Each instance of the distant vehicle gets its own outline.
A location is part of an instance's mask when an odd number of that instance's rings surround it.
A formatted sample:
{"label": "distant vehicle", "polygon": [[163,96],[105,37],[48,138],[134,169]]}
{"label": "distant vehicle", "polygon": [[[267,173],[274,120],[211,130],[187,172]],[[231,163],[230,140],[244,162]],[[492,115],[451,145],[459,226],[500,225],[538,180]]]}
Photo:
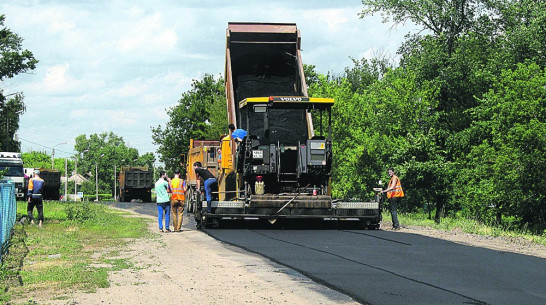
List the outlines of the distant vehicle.
{"label": "distant vehicle", "polygon": [[16,197],[19,199],[25,199],[24,183],[24,179],[23,162],[21,157],[21,153],[17,152],[0,152],[0,171],[4,171],[2,179],[6,180],[11,181],[15,184]]}
{"label": "distant vehicle", "polygon": [[145,202],[151,202],[151,191],[153,187],[153,172],[148,169],[148,167],[127,167],[123,166],[119,173],[119,199],[123,202],[128,202],[134,199],[139,199]]}
{"label": "distant vehicle", "polygon": [[59,170],[53,169],[43,168],[39,168],[40,173],[40,177],[44,180],[44,188],[42,194],[43,199],[50,200],[60,200],[61,173]]}
{"label": "distant vehicle", "polygon": [[55,169],[41,168],[24,168],[25,181],[24,182],[24,192],[26,196],[29,181],[33,176],[36,169],[40,171],[40,176],[44,181],[44,188],[42,194],[43,199],[50,200],[59,200],[60,198],[61,175],[60,171]]}

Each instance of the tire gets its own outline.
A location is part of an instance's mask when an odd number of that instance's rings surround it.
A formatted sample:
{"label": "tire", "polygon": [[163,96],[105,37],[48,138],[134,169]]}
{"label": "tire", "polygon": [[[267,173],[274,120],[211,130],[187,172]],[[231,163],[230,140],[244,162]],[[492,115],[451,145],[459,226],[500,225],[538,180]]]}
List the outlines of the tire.
{"label": "tire", "polygon": [[202,216],[203,221],[202,219],[202,226],[206,229],[210,229],[211,227],[211,223],[210,225],[208,217],[205,213],[203,217]]}
{"label": "tire", "polygon": [[193,196],[192,190],[190,189],[189,189],[186,194],[185,201],[186,201],[187,211],[189,213],[195,213],[194,209],[194,205],[192,200]]}

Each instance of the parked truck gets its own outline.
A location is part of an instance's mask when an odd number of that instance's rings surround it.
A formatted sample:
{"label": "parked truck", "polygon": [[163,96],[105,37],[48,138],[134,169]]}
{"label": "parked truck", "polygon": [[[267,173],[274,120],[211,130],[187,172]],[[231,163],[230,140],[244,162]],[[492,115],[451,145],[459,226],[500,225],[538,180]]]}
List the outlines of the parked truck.
{"label": "parked truck", "polygon": [[17,199],[24,200],[25,196],[23,163],[20,152],[0,152],[0,170],[3,174],[1,179],[13,182],[15,185],[15,191]]}
{"label": "parked truck", "polygon": [[153,171],[149,170],[148,167],[130,167],[122,166],[119,175],[119,200],[123,202],[128,202],[134,199],[139,199],[145,202],[151,202],[151,191],[153,187]]}
{"label": "parked truck", "polygon": [[44,186],[42,194],[43,199],[48,200],[59,200],[60,198],[61,177],[61,173],[59,170],[46,168],[39,168],[40,173],[39,175],[44,181]]}
{"label": "parked truck", "polygon": [[[295,24],[262,23],[228,23],[226,42],[225,81],[228,123],[247,131],[247,135],[239,144],[231,137],[224,137],[221,142],[221,159],[217,169],[218,191],[211,204],[212,212],[208,214],[203,196],[196,196],[192,204],[197,226],[219,226],[220,220],[239,219],[266,219],[273,223],[280,219],[327,219],[360,221],[363,227],[378,229],[381,218],[381,204],[378,200],[367,202],[352,202],[334,201],[331,196],[331,176],[333,156],[331,129],[331,110],[334,104],[334,99],[308,97],[301,55],[301,40],[299,31]],[[193,168],[189,157],[187,164],[190,175]],[[318,133],[314,128],[313,120],[317,121]],[[198,160],[200,156],[194,156],[194,160]]]}
{"label": "parked truck", "polygon": [[44,181],[44,187],[42,191],[42,198],[46,200],[60,200],[61,174],[59,170],[46,168],[24,168],[25,179],[24,183],[25,197],[28,190],[29,179],[32,178],[36,169],[40,171],[39,175]]}

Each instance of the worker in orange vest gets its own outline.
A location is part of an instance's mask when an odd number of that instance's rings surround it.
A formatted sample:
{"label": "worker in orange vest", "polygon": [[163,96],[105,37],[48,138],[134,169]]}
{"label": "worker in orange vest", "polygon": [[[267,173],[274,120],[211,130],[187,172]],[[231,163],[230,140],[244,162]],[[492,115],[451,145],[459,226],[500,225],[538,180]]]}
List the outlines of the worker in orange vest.
{"label": "worker in orange vest", "polygon": [[174,232],[182,232],[181,228],[183,219],[183,215],[185,204],[185,195],[186,189],[184,180],[180,178],[180,170],[175,170],[175,177],[170,181],[170,185],[172,194],[171,199],[171,213],[173,221],[173,228]]}
{"label": "worker in orange vest", "polygon": [[404,193],[401,185],[400,180],[395,174],[395,170],[393,168],[389,168],[388,173],[391,178],[389,183],[387,189],[383,190],[382,193],[387,193],[387,197],[389,200],[389,204],[391,215],[392,220],[393,230],[400,230],[400,225],[397,216],[397,207],[400,203],[402,197],[404,197]]}

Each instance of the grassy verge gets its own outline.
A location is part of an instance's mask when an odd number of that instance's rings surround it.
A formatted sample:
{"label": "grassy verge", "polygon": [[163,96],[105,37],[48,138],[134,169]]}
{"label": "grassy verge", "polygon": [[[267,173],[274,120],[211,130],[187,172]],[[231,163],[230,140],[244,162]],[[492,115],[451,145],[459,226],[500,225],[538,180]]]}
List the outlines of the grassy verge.
{"label": "grassy verge", "polygon": [[[398,216],[400,223],[404,225],[411,225],[427,227],[440,230],[449,231],[456,229],[460,229],[466,233],[491,236],[521,237],[539,244],[546,245],[546,235],[534,235],[524,231],[516,230],[511,230],[506,228],[490,226],[483,224],[471,219],[447,217],[442,218],[441,223],[437,224],[434,220],[428,219],[428,215],[423,213],[399,213]],[[383,220],[391,220],[390,213],[386,212],[383,212]]]}
{"label": "grassy verge", "polygon": [[[29,300],[26,304],[34,304],[31,298],[46,294],[52,298],[63,298],[63,293],[78,290],[93,292],[100,287],[109,287],[108,271],[125,269],[134,267],[128,259],[120,259],[116,257],[127,243],[136,238],[151,237],[145,219],[141,218],[124,217],[124,213],[101,204],[78,202],[61,202],[49,201],[44,203],[45,222],[43,227],[17,223],[14,229],[9,254],[5,256],[0,271],[0,303],[13,304],[14,300],[24,299]],[[18,220],[26,214],[26,203],[18,201],[17,216]]]}

